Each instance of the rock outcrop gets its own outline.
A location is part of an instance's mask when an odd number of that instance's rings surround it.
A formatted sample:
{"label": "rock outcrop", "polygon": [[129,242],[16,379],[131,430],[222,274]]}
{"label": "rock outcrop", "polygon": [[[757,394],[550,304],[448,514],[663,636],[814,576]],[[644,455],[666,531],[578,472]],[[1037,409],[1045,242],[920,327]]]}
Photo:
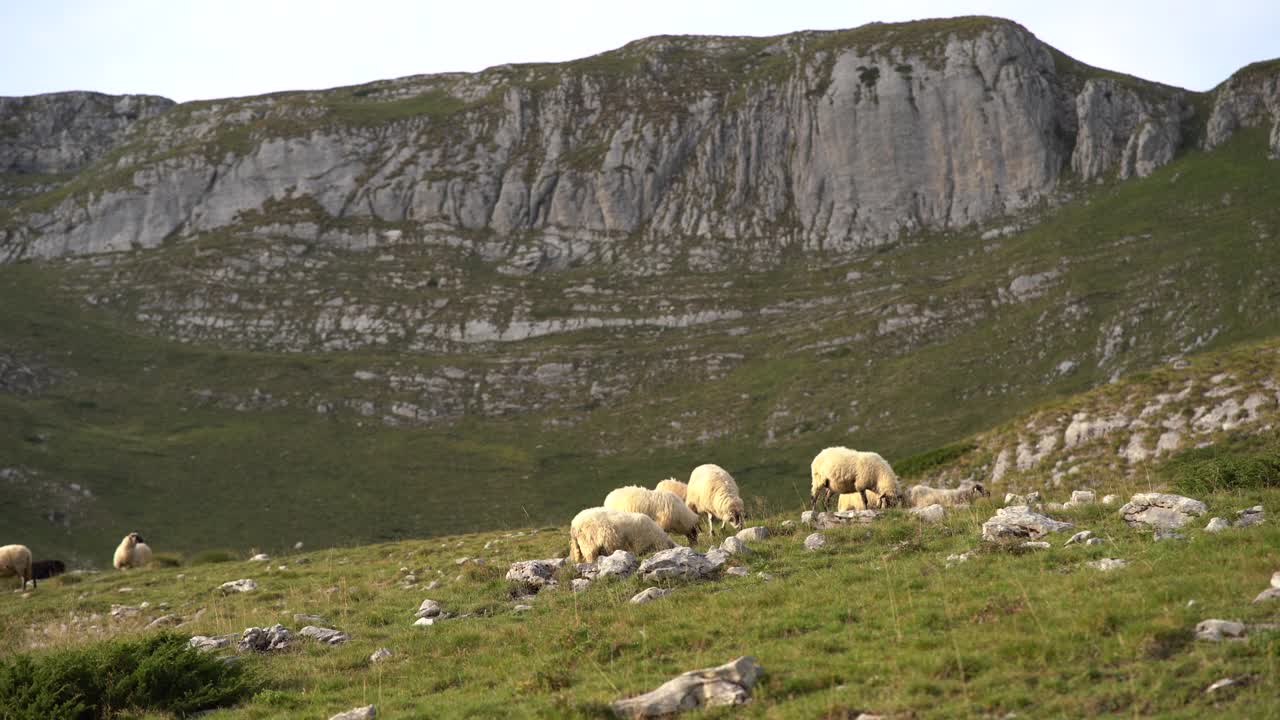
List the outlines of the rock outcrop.
{"label": "rock outcrop", "polygon": [[151,95],[109,95],[93,92],[62,92],[22,97],[0,97],[0,173],[55,174],[78,171],[101,158],[139,122],[163,113],[174,105],[173,100]]}
{"label": "rock outcrop", "polygon": [[1238,129],[1257,127],[1269,128],[1269,143],[1270,157],[1274,159],[1280,158],[1280,61],[1273,60],[1246,66],[1213,91],[1214,102],[1205,133],[1204,146],[1209,150],[1224,144]]}

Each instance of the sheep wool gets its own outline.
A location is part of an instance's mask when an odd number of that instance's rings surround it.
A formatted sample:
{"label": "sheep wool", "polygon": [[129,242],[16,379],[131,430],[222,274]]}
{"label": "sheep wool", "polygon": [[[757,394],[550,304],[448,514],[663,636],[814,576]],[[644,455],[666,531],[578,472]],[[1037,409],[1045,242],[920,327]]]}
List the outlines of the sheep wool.
{"label": "sheep wool", "polygon": [[21,581],[21,589],[25,592],[27,581],[31,583],[33,589],[38,586],[35,578],[31,551],[27,546],[15,544],[0,546],[0,577],[17,576]]}
{"label": "sheep wool", "polygon": [[990,496],[981,482],[966,481],[956,488],[934,488],[923,485],[915,485],[908,489],[906,496],[909,504],[913,507],[925,507],[931,504],[939,504],[945,507],[955,507],[967,505],[981,497]]}
{"label": "sheep wool", "polygon": [[149,547],[138,533],[133,532],[125,536],[114,552],[113,566],[119,570],[142,567],[151,561],[152,553]]}
{"label": "sheep wool", "polygon": [[607,509],[642,513],[650,517],[666,532],[686,536],[691,544],[697,541],[699,517],[687,506],[683,500],[672,493],[661,490],[652,490],[636,486],[628,486],[611,491],[605,499],[603,506]]}
{"label": "sheep wool", "polygon": [[868,494],[872,492],[879,496],[876,505],[882,509],[901,502],[896,475],[889,464],[878,453],[857,451],[844,447],[830,447],[821,451],[811,463],[811,509],[816,510],[820,491],[825,491],[824,510],[829,504],[833,494],[858,493],[864,497],[863,506],[870,505]]}
{"label": "sheep wool", "polygon": [[[863,502],[861,493],[845,493],[839,495],[837,509],[838,511],[857,510],[867,510],[867,503]],[[879,504],[879,495],[872,490],[867,490],[867,500],[870,505],[875,506]]]}
{"label": "sheep wool", "polygon": [[570,529],[570,560],[575,563],[594,562],[598,557],[607,556],[618,550],[626,550],[638,556],[660,550],[672,548],[675,544],[651,517],[640,513],[613,510],[598,507],[583,510],[573,519]]}
{"label": "sheep wool", "polygon": [[720,519],[722,531],[727,525],[731,525],[736,529],[741,529],[744,512],[744,504],[735,480],[726,470],[716,464],[704,464],[695,468],[691,473],[687,491],[686,502],[691,510],[698,515],[707,514],[709,533],[714,536],[713,519]]}
{"label": "sheep wool", "polygon": [[687,484],[673,478],[669,478],[659,482],[654,490],[669,492],[677,496],[682,502],[686,502],[687,494]]}

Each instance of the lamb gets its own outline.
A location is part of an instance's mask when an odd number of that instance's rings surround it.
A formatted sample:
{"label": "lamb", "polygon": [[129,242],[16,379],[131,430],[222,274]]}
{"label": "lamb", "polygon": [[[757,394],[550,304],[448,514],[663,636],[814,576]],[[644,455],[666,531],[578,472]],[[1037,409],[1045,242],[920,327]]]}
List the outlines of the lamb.
{"label": "lamb", "polygon": [[713,519],[721,519],[721,530],[725,530],[726,524],[731,525],[736,529],[741,529],[743,523],[744,505],[734,478],[720,466],[713,464],[703,464],[694,469],[690,476],[686,498],[686,502],[691,510],[699,516],[705,512],[707,516],[710,536],[714,537]]}
{"label": "lamb", "polygon": [[843,447],[830,447],[821,451],[811,463],[811,509],[816,511],[819,490],[825,490],[824,510],[829,506],[832,495],[844,493],[859,493],[863,507],[871,507],[867,493],[872,492],[879,496],[875,505],[881,508],[887,508],[900,503],[902,499],[897,482],[897,477],[888,463],[878,453],[858,451]]}
{"label": "lamb", "polygon": [[573,519],[570,529],[570,560],[575,563],[588,563],[619,550],[626,550],[637,556],[675,547],[674,543],[652,518],[644,514],[597,507],[583,510]]}
{"label": "lamb", "polygon": [[37,579],[46,579],[51,578],[66,572],[66,567],[64,562],[59,560],[42,560],[33,562],[33,577]]}
{"label": "lamb", "polygon": [[669,478],[659,482],[656,486],[654,490],[669,492],[677,496],[682,502],[686,502],[688,485],[673,478]]}
{"label": "lamb", "polygon": [[16,575],[22,582],[21,589],[25,592],[28,580],[34,590],[38,585],[33,571],[32,553],[27,546],[15,544],[0,546],[0,577],[7,577]]}
{"label": "lamb", "polygon": [[691,545],[696,542],[698,534],[699,517],[677,496],[669,492],[649,489],[636,486],[628,486],[611,491],[606,498],[603,505],[607,509],[642,513],[654,519],[663,530],[669,533],[685,535]]}
{"label": "lamb", "polygon": [[[863,510],[868,509],[862,498],[862,493],[841,493],[838,498],[837,511],[856,510]],[[877,505],[879,501],[879,494],[872,490],[867,490],[867,498],[871,505]]]}
{"label": "lamb", "polygon": [[114,567],[119,570],[144,567],[152,561],[152,551],[141,536],[135,532],[131,532],[121,541],[114,554],[113,563]]}
{"label": "lamb", "polygon": [[936,489],[923,485],[912,486],[907,492],[908,503],[913,507],[924,507],[935,503],[947,507],[955,507],[969,504],[981,497],[990,497],[982,483],[970,480],[961,483],[959,487],[953,488]]}

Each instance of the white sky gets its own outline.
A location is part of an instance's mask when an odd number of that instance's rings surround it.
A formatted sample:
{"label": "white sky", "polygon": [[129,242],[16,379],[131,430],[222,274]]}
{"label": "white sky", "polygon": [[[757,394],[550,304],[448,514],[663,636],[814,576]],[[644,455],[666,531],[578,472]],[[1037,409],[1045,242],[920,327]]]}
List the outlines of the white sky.
{"label": "white sky", "polygon": [[805,29],[841,29],[873,22],[975,14],[996,15],[1018,21],[1044,41],[1089,64],[1195,90],[1208,90],[1244,64],[1280,56],[1280,0],[1170,0],[1154,2],[1082,0],[1048,3],[1031,0],[829,0],[485,0],[347,0],[0,0],[0,95],[24,95],[67,90],[159,94],[181,101],[340,86],[421,73],[476,70],[508,62],[562,61],[604,52],[639,38],[662,34],[774,35]]}

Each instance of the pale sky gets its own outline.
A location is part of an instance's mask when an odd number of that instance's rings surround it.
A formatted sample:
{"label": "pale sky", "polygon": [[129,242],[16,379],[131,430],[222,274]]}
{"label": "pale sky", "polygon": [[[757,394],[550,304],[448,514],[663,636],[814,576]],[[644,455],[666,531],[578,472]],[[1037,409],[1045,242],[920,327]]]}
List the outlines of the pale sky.
{"label": "pale sky", "polygon": [[1280,0],[1206,0],[1037,2],[1033,0],[826,0],[488,0],[419,0],[299,1],[267,0],[0,0],[0,97],[70,90],[158,94],[181,101],[341,86],[422,73],[477,70],[503,63],[564,61],[614,49],[630,41],[659,34],[774,35],[806,29],[844,29],[868,23],[975,14],[1002,16],[1018,21],[1045,42],[1089,64],[1195,90],[1209,89],[1249,62],[1280,57]]}

